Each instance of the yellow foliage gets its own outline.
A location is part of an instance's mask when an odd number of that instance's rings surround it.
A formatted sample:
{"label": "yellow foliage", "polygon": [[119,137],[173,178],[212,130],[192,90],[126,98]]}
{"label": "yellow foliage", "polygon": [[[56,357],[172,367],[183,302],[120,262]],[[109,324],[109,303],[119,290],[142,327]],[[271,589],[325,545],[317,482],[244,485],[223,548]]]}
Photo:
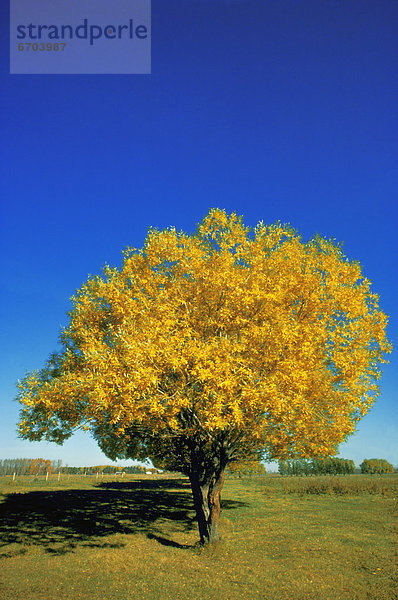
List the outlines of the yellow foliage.
{"label": "yellow foliage", "polygon": [[214,209],[206,216],[193,236],[170,229],[149,231],[143,250],[127,249],[121,269],[105,267],[103,277],[91,277],[74,298],[69,324],[61,335],[65,351],[39,374],[28,375],[21,385],[20,400],[24,406],[19,430],[24,438],[63,440],[78,426],[104,432],[110,427],[117,438],[128,440],[129,427],[141,427],[162,435],[206,435],[211,439],[221,434],[231,440],[245,440],[246,445],[265,448],[268,458],[328,455],[355,427],[355,422],[369,410],[376,396],[379,365],[391,348],[385,336],[387,317],[378,309],[378,297],[370,291],[370,282],[362,276],[359,264],[348,261],[337,244],[319,237],[305,244],[289,226],[259,224],[252,233],[236,215]]}

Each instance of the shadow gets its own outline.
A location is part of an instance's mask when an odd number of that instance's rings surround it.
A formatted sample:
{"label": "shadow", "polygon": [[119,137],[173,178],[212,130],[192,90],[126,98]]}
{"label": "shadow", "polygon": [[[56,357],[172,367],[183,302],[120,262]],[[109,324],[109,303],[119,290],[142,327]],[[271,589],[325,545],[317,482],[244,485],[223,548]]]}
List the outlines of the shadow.
{"label": "shadow", "polygon": [[[120,547],[124,545],[120,542],[110,543],[109,536],[117,534],[133,534],[142,533],[162,544],[179,548],[187,547],[166,538],[162,534],[170,531],[170,522],[175,523],[174,527],[187,532],[197,528],[189,483],[185,480],[164,479],[158,480],[102,483],[92,489],[70,489],[55,491],[36,491],[24,493],[9,494],[0,506],[0,558],[15,555],[18,549],[9,553],[9,544],[36,545],[43,547],[51,554],[63,554],[73,551],[79,545],[94,547]],[[223,508],[228,510],[241,506],[243,502],[223,501]]]}
{"label": "shadow", "polygon": [[191,548],[195,546],[193,545],[185,545],[181,544],[160,536],[150,533],[148,535],[147,533],[147,538],[155,540],[162,545],[166,546],[171,547],[182,549]]}
{"label": "shadow", "polygon": [[190,492],[191,489],[189,481],[185,479],[165,479],[151,479],[146,481],[142,480],[130,481],[129,482],[117,481],[103,482],[97,485],[97,488],[123,490],[142,489],[149,490],[154,489],[158,490],[167,489],[167,490],[174,489],[181,489]]}

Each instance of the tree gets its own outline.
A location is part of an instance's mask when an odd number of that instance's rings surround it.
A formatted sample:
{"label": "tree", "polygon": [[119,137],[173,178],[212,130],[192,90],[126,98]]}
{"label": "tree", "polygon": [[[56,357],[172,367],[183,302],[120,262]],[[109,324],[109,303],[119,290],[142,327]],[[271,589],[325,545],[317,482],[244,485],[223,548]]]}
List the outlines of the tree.
{"label": "tree", "polygon": [[279,460],[278,463],[278,472],[281,476],[285,476],[289,474],[290,466],[288,461],[284,460]]}
{"label": "tree", "polygon": [[243,477],[251,477],[262,476],[266,474],[265,466],[257,460],[242,460],[238,461],[234,461],[229,463],[226,471],[227,476],[242,478]]}
{"label": "tree", "polygon": [[378,308],[378,297],[370,291],[370,281],[362,277],[359,264],[347,260],[337,243],[318,236],[305,244],[290,226],[259,224],[252,232],[242,224],[242,219],[213,208],[192,235],[169,230],[150,229],[142,250],[127,249],[121,269],[105,267],[103,276],[91,276],[74,297],[67,327],[61,333],[62,350],[53,354],[40,372],[28,373],[19,386],[19,399],[23,406],[19,428],[22,438],[63,442],[78,427],[89,430],[109,458],[151,458],[156,466],[189,475],[202,543],[215,539],[226,465],[235,460],[305,458],[335,454],[337,445],[353,432],[357,421],[369,410],[377,393],[378,367],[391,347],[385,337],[386,317]]}
{"label": "tree", "polygon": [[365,459],[360,466],[362,474],[373,474],[394,473],[394,466],[385,459]]}

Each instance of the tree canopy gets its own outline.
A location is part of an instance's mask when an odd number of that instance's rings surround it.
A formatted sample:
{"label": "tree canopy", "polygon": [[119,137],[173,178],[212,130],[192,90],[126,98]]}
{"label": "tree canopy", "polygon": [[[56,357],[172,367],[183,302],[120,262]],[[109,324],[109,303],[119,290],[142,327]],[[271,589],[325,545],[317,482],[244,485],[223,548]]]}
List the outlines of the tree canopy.
{"label": "tree canopy", "polygon": [[78,427],[90,430],[104,452],[112,459],[117,457],[152,458],[156,463],[187,473],[193,481],[195,471],[201,488],[218,489],[226,465],[232,460],[261,456],[267,460],[334,455],[337,445],[353,432],[357,421],[369,410],[377,394],[381,363],[391,348],[385,334],[387,319],[358,263],[347,259],[338,243],[318,236],[305,243],[290,226],[260,224],[251,232],[237,215],[213,208],[192,235],[177,231],[149,229],[143,249],[127,248],[121,269],[105,267],[103,275],[90,277],[74,297],[68,325],[61,333],[62,351],[55,353],[41,371],[28,374],[20,384],[19,399],[23,405],[19,429],[22,437],[32,440],[44,439],[61,443]]}

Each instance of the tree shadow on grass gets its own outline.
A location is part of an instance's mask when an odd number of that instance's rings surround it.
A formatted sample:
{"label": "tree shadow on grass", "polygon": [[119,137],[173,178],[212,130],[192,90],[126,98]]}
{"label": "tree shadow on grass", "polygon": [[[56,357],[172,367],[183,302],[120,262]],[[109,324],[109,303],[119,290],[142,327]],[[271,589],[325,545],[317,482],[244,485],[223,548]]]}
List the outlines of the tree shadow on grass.
{"label": "tree shadow on grass", "polygon": [[[24,548],[30,545],[42,546],[47,552],[54,554],[64,554],[72,551],[79,545],[94,547],[120,547],[124,545],[119,541],[112,542],[108,537],[117,534],[144,534],[162,544],[180,548],[186,547],[166,538],[163,534],[170,531],[170,523],[174,523],[171,528],[189,531],[196,529],[196,524],[189,484],[184,480],[161,480],[103,483],[92,489],[71,489],[55,491],[37,491],[19,494],[9,494],[0,506],[0,558],[20,554],[19,549],[9,552],[10,544],[20,544]],[[223,503],[223,509],[232,509],[242,505],[241,502],[228,501]]]}

